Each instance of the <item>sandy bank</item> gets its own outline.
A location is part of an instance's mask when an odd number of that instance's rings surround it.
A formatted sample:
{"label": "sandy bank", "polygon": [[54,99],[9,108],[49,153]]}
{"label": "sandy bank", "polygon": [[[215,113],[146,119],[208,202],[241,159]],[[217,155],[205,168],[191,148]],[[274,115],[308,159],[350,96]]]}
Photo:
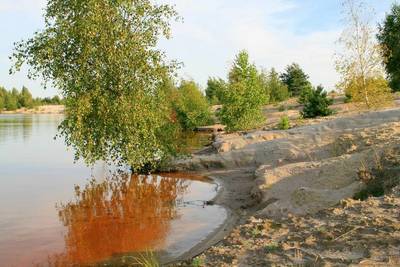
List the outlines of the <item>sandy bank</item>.
{"label": "sandy bank", "polygon": [[[311,221],[319,217],[311,217],[320,212],[332,212],[328,209],[339,204],[344,199],[351,198],[365,186],[358,176],[360,170],[377,166],[379,158],[396,148],[400,143],[400,107],[387,110],[359,113],[351,113],[292,129],[287,131],[269,130],[260,130],[241,133],[219,135],[208,152],[194,155],[190,158],[176,162],[176,168],[180,170],[191,170],[222,180],[225,186],[223,191],[215,200],[216,204],[224,205],[237,214],[239,226],[219,245],[208,250],[201,256],[207,266],[266,266],[266,261],[249,262],[245,259],[251,259],[255,248],[245,243],[255,241],[259,231],[266,230],[259,225],[265,222],[281,221],[285,225],[292,218],[302,218],[309,215]],[[259,251],[258,259],[263,258],[270,254],[268,242],[284,239],[283,237],[269,238],[259,238],[257,248],[268,247],[265,251]],[[250,223],[249,233],[243,240],[243,244],[237,244],[226,240],[234,240],[234,235],[242,232],[243,226]],[[349,256],[342,262],[346,267],[348,263],[360,263],[369,257],[365,254],[361,257],[353,257],[354,245]],[[293,257],[304,260],[306,253],[296,247],[280,256],[287,257],[291,252]],[[307,235],[303,228],[282,227],[282,231],[295,231],[301,237]],[[391,249],[400,248],[400,244],[387,241],[383,244]],[[286,266],[296,262],[277,259],[278,266]],[[383,208],[381,215],[397,211],[399,207],[396,203],[389,212]],[[393,259],[385,252],[381,261],[387,263]],[[344,224],[354,224],[358,219],[351,221],[351,217],[343,220]],[[257,224],[247,220],[250,215],[255,215]],[[334,238],[346,233],[347,229],[342,229],[343,233],[335,233]],[[400,217],[393,217],[394,223],[398,225]],[[334,244],[325,248],[325,250],[335,250]],[[374,245],[364,253],[376,251]],[[279,251],[286,247],[279,241]],[[354,216],[363,216],[363,211],[360,213],[354,212]],[[342,247],[340,257],[348,247]],[[307,253],[307,264],[311,258]],[[275,259],[269,258],[269,265]],[[331,219],[327,217],[324,222],[326,223]],[[320,257],[330,258],[321,254]],[[327,259],[323,263],[330,263]],[[360,210],[364,205],[360,204]]]}
{"label": "sandy bank", "polygon": [[63,114],[65,109],[64,105],[42,105],[44,106],[39,106],[32,109],[28,109],[24,108],[18,109],[14,111],[2,111],[0,114]]}

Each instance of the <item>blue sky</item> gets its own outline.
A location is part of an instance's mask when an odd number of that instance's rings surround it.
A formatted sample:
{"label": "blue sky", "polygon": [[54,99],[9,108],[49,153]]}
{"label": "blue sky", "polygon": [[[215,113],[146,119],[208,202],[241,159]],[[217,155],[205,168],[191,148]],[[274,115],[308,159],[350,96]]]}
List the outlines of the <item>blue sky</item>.
{"label": "blue sky", "polygon": [[[209,76],[217,76],[225,78],[229,67],[236,53],[242,49],[248,50],[252,60],[260,67],[268,69],[274,67],[279,71],[283,70],[285,66],[293,62],[298,62],[310,76],[313,84],[322,84],[328,89],[333,89],[338,77],[334,69],[334,61],[333,56],[336,48],[335,43],[342,30],[340,0],[175,0],[159,0],[167,3],[175,4],[180,15],[184,18],[184,23],[173,23],[173,38],[169,40],[162,40],[160,46],[167,54],[170,59],[175,59],[184,63],[184,67],[178,73],[183,78],[194,78],[203,88]],[[34,96],[52,96],[58,92],[51,88],[44,90],[39,81],[27,80],[26,71],[10,76],[8,70],[11,64],[8,57],[12,52],[13,42],[29,37],[35,31],[43,27],[42,11],[46,4],[46,0],[0,0],[0,31],[2,35],[0,45],[0,84],[7,88],[27,86],[33,92]],[[376,9],[376,22],[380,22],[395,0],[367,0],[366,2]]]}

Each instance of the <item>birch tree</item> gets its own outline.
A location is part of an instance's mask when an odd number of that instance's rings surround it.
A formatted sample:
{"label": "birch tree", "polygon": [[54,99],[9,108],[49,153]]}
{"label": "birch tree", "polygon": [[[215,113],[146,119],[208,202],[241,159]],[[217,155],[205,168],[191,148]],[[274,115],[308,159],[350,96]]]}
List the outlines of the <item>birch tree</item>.
{"label": "birch tree", "polygon": [[24,63],[30,66],[29,77],[34,78],[40,77],[46,82],[59,89],[65,99],[66,115],[59,129],[67,145],[73,147],[77,159],[82,158],[90,165],[100,160],[131,166],[134,171],[142,172],[151,170],[173,152],[170,131],[173,123],[161,87],[164,81],[172,75],[175,65],[166,61],[164,53],[157,48],[159,37],[170,37],[170,21],[178,17],[172,6],[157,3],[153,0],[120,0],[116,1],[102,0],[48,0],[45,12],[45,26],[31,37],[16,44],[13,56],[15,66],[11,71],[18,71]]}
{"label": "birch tree", "polygon": [[380,47],[377,43],[375,29],[372,25],[374,11],[367,7],[363,1],[357,0],[343,0],[343,10],[344,20],[346,27],[339,38],[338,42],[341,47],[340,51],[336,55],[336,68],[341,77],[341,80],[337,87],[344,91],[346,95],[350,95],[354,102],[362,103],[368,108],[378,107],[388,103],[391,97],[390,90],[384,77],[383,63],[380,51]]}

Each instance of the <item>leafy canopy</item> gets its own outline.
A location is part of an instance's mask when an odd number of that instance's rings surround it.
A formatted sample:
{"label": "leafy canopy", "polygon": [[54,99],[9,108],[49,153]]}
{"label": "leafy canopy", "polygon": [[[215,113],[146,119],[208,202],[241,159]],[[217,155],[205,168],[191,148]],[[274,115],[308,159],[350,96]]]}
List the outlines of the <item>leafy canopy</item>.
{"label": "leafy canopy", "polygon": [[228,76],[229,81],[228,86],[223,97],[223,107],[219,114],[222,123],[226,125],[228,130],[232,131],[237,130],[242,130],[254,128],[262,124],[265,120],[260,107],[266,102],[265,92],[260,82],[259,74],[254,64],[250,64],[248,52],[242,50],[236,57]]}
{"label": "leafy canopy", "polygon": [[32,108],[34,105],[34,103],[32,95],[28,89],[24,85],[21,91],[19,99],[20,105],[20,106],[28,108]]}
{"label": "leafy canopy", "polygon": [[270,102],[277,103],[275,102],[280,102],[288,99],[289,97],[289,93],[287,85],[282,82],[279,78],[279,75],[273,67],[270,72],[268,74],[267,86],[270,96]]}
{"label": "leafy canopy", "polygon": [[177,17],[176,11],[170,5],[156,4],[149,0],[49,0],[45,12],[45,24],[44,29],[35,33],[32,38],[16,44],[13,58],[15,62],[13,71],[18,70],[25,63],[30,64],[29,77],[42,77],[46,83],[50,82],[60,90],[65,99],[66,116],[60,127],[60,135],[64,137],[66,144],[73,147],[77,158],[84,158],[89,165],[98,160],[111,161],[130,165],[134,171],[148,171],[172,154],[171,139],[171,114],[163,92],[160,88],[163,81],[169,76],[176,66],[166,62],[163,52],[156,48],[160,35],[168,38],[170,34],[170,20]]}
{"label": "leafy canopy", "polygon": [[211,114],[208,101],[207,100],[200,90],[198,85],[193,81],[187,81],[183,80],[178,88],[178,95],[176,101],[174,105],[178,120],[180,124],[184,130],[192,130],[199,126],[208,125],[211,121]]}
{"label": "leafy canopy", "polygon": [[209,78],[207,82],[207,87],[205,91],[206,95],[207,98],[210,104],[220,104],[223,100],[224,91],[225,91],[227,86],[225,81],[223,79],[219,78]]}
{"label": "leafy canopy", "polygon": [[391,12],[387,14],[383,24],[379,26],[379,32],[377,36],[380,44],[382,48],[382,53],[384,60],[386,71],[389,76],[390,84],[391,88],[395,91],[400,91],[400,30],[400,4],[392,4]]}
{"label": "leafy canopy", "polygon": [[309,81],[309,76],[306,74],[304,72],[301,68],[297,63],[290,64],[292,65],[287,66],[285,72],[280,75],[281,79],[283,83],[287,85],[289,91],[292,96],[299,96],[304,90],[308,90],[312,87],[310,82]]}

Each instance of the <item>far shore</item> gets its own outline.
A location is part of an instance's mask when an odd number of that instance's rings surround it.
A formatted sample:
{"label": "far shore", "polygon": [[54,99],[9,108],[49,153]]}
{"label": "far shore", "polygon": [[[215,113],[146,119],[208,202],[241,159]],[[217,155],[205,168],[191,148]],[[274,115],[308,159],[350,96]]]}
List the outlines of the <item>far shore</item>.
{"label": "far shore", "polygon": [[65,109],[65,106],[63,105],[41,105],[43,106],[39,106],[32,109],[22,108],[12,111],[4,111],[0,112],[0,114],[63,114]]}

